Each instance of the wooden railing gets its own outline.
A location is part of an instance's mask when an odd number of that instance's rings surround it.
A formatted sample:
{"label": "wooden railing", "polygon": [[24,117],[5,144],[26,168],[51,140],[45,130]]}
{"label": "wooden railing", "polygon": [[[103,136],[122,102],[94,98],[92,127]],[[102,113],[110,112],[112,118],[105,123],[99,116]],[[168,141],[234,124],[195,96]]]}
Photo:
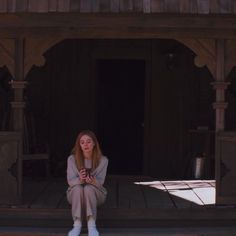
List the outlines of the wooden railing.
{"label": "wooden railing", "polygon": [[0,12],[39,12],[43,13],[48,12],[89,12],[94,13],[99,12],[103,13],[108,12],[119,13],[128,12],[151,13],[178,13],[183,14],[187,13],[192,14],[236,14],[236,0],[1,0],[0,5]]}

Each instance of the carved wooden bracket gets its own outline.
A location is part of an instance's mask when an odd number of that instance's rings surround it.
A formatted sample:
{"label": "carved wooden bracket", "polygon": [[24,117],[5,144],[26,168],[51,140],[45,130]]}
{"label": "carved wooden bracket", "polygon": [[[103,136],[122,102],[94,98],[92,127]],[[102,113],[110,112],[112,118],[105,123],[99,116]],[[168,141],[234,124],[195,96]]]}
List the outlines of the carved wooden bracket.
{"label": "carved wooden bracket", "polygon": [[212,39],[204,39],[184,38],[177,38],[176,40],[182,43],[190,49],[196,54],[195,61],[194,61],[196,66],[200,67],[205,66],[207,66],[209,70],[215,79],[216,65],[216,40]]}
{"label": "carved wooden bracket", "polygon": [[14,39],[7,39],[3,38],[1,39],[0,40],[0,67],[6,66],[8,69],[10,73],[14,78],[15,76],[15,43]]}
{"label": "carved wooden bracket", "polygon": [[26,76],[29,71],[32,67],[34,65],[39,66],[43,66],[45,63],[45,58],[43,55],[48,49],[64,39],[64,38],[59,37],[55,38],[47,38],[43,37],[45,38],[26,38],[25,43],[25,51],[24,70],[24,75]]}
{"label": "carved wooden bracket", "polygon": [[[189,48],[196,54],[195,61],[195,65],[199,67],[205,66],[206,65],[213,76],[215,79],[216,77],[216,40],[214,39],[205,39],[181,38],[177,38],[176,40],[182,43]],[[228,78],[227,77],[231,71],[236,65],[236,40],[231,39],[227,39],[225,45],[225,59],[224,57],[225,65],[225,78]]]}
{"label": "carved wooden bracket", "polygon": [[225,76],[227,79],[227,77],[230,73],[234,66],[235,68],[236,64],[236,40],[234,39],[230,40],[228,40],[226,41],[226,45],[225,60],[226,58],[225,67]]}

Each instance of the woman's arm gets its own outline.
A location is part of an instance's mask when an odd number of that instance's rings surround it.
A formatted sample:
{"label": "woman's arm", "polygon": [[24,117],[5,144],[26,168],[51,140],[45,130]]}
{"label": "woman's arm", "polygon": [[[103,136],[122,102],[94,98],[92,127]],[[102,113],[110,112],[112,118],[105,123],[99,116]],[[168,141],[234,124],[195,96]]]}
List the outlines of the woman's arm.
{"label": "woman's arm", "polygon": [[73,155],[69,156],[68,160],[67,161],[67,181],[69,186],[72,187],[76,185],[83,184],[84,184],[85,180],[81,178],[80,174],[76,166],[75,160]]}
{"label": "woman's arm", "polygon": [[107,171],[108,163],[108,159],[106,157],[102,157],[101,161],[97,168],[92,172],[92,176],[87,178],[86,181],[87,182],[99,188],[101,188],[103,185],[104,184]]}

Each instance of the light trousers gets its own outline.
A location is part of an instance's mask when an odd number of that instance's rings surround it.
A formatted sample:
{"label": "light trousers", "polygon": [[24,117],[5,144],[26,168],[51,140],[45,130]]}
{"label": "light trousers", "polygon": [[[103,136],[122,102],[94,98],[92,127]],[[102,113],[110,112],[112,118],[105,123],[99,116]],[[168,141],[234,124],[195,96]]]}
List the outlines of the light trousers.
{"label": "light trousers", "polygon": [[103,203],[104,203],[105,199],[106,199],[106,195],[99,190],[94,186],[89,184],[85,184],[87,185],[77,185],[72,188],[68,191],[67,192],[67,197],[68,201],[71,205],[72,217],[74,221],[78,218],[84,221],[84,217],[88,218],[86,217],[92,216],[96,221],[97,213],[97,207]]}

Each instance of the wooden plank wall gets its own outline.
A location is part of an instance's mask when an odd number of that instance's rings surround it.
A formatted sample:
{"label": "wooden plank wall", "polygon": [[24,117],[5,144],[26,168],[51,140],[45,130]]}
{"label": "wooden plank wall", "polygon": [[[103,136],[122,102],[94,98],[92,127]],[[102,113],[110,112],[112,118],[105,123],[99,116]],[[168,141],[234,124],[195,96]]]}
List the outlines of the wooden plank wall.
{"label": "wooden plank wall", "polygon": [[185,14],[183,13],[198,14],[212,14],[210,13],[229,14],[236,13],[236,0],[39,0],[0,0],[0,13],[5,12],[113,12],[117,13],[122,12],[132,12],[155,13],[178,13]]}

